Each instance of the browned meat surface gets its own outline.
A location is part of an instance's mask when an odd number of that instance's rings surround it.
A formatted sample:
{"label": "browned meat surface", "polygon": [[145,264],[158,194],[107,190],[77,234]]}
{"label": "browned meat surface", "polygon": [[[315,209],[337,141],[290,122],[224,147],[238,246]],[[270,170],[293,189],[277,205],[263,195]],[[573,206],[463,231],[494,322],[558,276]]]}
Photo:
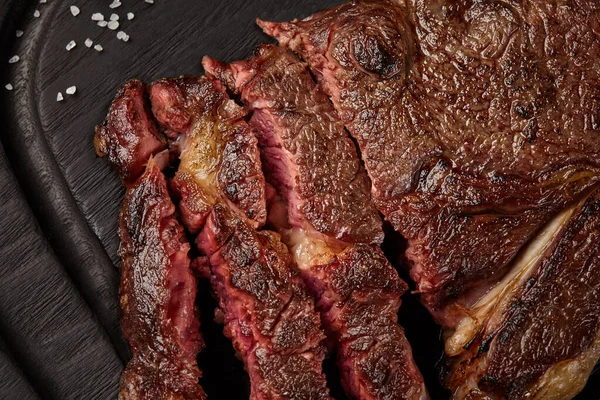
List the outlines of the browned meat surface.
{"label": "browned meat surface", "polygon": [[469,352],[452,361],[455,367],[447,378],[450,387],[456,390],[456,398],[482,399],[493,398],[522,399],[535,394],[535,398],[552,399],[572,398],[584,386],[588,375],[600,356],[600,190],[596,190],[583,204],[575,208],[570,219],[543,255],[535,272],[510,300],[500,318],[490,320],[471,342]]}
{"label": "browned meat surface", "polygon": [[221,204],[217,204],[214,208],[197,240],[200,249],[210,257],[213,286],[219,297],[219,304],[225,315],[225,333],[231,338],[238,353],[244,361],[251,380],[251,399],[329,399],[325,378],[321,371],[325,351],[319,316],[314,309],[314,303],[294,268],[291,256],[277,234],[267,231],[256,231]]}
{"label": "browned meat surface", "polygon": [[200,77],[184,77],[176,79],[163,79],[152,83],[150,91],[152,110],[158,121],[167,131],[168,136],[176,138],[176,144],[180,151],[180,164],[172,186],[181,198],[180,209],[184,223],[191,232],[197,233],[210,212],[212,206],[221,194],[231,207],[247,217],[249,222],[256,228],[262,226],[266,220],[264,185],[264,178],[260,169],[259,153],[256,147],[256,138],[243,118],[245,114],[243,110],[228,98],[222,86],[217,80]]}
{"label": "browned meat surface", "polygon": [[407,287],[378,247],[367,245],[380,243],[382,239],[381,220],[371,203],[368,180],[356,152],[328,98],[317,86],[304,63],[288,50],[266,44],[259,48],[254,58],[227,65],[205,57],[203,64],[207,72],[220,78],[229,85],[231,90],[240,94],[242,100],[253,113],[250,123],[256,129],[268,181],[274,185],[280,198],[271,208],[269,220],[282,234],[287,245],[291,247],[302,274],[314,296],[330,341],[336,346],[343,386],[348,394],[357,399],[423,399],[427,397],[421,375],[413,361],[410,347],[397,320],[400,297]]}
{"label": "browned meat surface", "polygon": [[104,123],[96,128],[94,143],[97,155],[101,157],[107,156],[109,161],[119,173],[125,184],[131,184],[143,173],[144,167],[150,156],[154,155],[166,148],[166,143],[159,133],[149,111],[144,84],[138,80],[131,80],[123,85],[115,97]]}
{"label": "browned meat surface", "polygon": [[[451,368],[449,384],[455,391],[455,398],[528,398],[568,398],[580,390],[599,355],[594,341],[599,332],[593,297],[599,286],[591,278],[586,286],[575,284],[595,257],[591,231],[583,230],[581,236],[567,234],[578,202],[600,181],[600,6],[594,1],[555,1],[529,0],[521,2],[483,1],[403,1],[369,0],[352,2],[292,23],[259,22],[265,31],[305,58],[339,113],[341,119],[357,142],[371,180],[374,202],[393,226],[409,240],[408,257],[412,263],[411,273],[423,302],[446,329],[446,350]],[[562,318],[546,317],[553,309],[542,293],[562,294],[572,300],[559,304]],[[561,244],[575,253],[550,263],[547,253]],[[535,306],[522,306],[521,293],[535,293]],[[549,262],[557,272],[545,274]],[[590,331],[584,335],[582,318]]]}
{"label": "browned meat surface", "polygon": [[122,259],[120,291],[121,327],[133,353],[133,358],[128,364],[121,378],[120,399],[204,399],[205,395],[198,383],[201,373],[196,363],[196,356],[203,345],[195,310],[196,282],[189,268],[190,261],[188,257],[189,246],[183,233],[183,229],[174,216],[175,207],[169,196],[164,175],[151,158],[144,174],[128,188],[120,216],[121,255]]}
{"label": "browned meat surface", "polygon": [[174,179],[174,187],[181,197],[180,207],[186,228],[198,233],[197,245],[209,259],[211,283],[219,298],[219,303],[224,315],[225,331],[245,365],[251,381],[251,399],[323,399],[330,398],[321,366],[325,355],[319,316],[287,250],[274,232],[254,230],[265,222],[265,182],[262,174],[257,141],[253,131],[243,120],[244,111],[228,98],[223,87],[215,78],[193,78],[165,79],[152,84],[151,95],[153,110],[162,126],[169,130],[173,139],[179,133],[181,163]]}
{"label": "browned meat surface", "polygon": [[[303,22],[278,24],[262,23],[264,29],[307,59],[337,108],[344,123],[357,140],[373,183],[372,193],[380,210],[411,242],[410,256],[415,263],[412,274],[428,305],[434,310],[479,284],[502,278],[516,252],[552,215],[599,180],[600,124],[600,56],[600,43],[597,32],[598,11],[595,1],[565,2],[563,8],[532,0],[513,6],[497,1],[422,2],[410,1],[404,6],[381,0],[350,3],[315,15]],[[444,323],[448,314],[435,315]]]}

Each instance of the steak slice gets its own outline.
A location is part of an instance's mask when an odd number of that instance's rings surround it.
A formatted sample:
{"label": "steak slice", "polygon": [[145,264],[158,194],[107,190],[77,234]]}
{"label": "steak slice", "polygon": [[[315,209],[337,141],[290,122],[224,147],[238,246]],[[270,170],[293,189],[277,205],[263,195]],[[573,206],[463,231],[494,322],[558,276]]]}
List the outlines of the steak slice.
{"label": "steak slice", "polygon": [[180,153],[180,163],[175,177],[172,182],[172,187],[181,199],[179,207],[186,228],[196,234],[203,224],[215,202],[222,197],[232,209],[247,217],[248,222],[256,228],[263,226],[266,218],[264,183],[255,136],[243,119],[245,112],[229,98],[219,81],[202,77],[182,77],[177,79],[162,79],[152,83],[150,93],[153,112],[159,122],[166,130],[168,136],[175,140]]}
{"label": "steak slice", "polygon": [[180,206],[186,227],[193,232],[199,232],[196,241],[200,250],[209,258],[210,278],[224,315],[225,333],[232,341],[250,376],[252,399],[328,399],[329,395],[322,369],[325,352],[319,316],[314,307],[314,303],[296,270],[290,255],[276,233],[256,230],[266,220],[265,185],[256,138],[253,131],[242,118],[246,113],[231,100],[218,80],[208,77],[196,78],[187,77],[176,79],[163,79],[151,85],[152,108],[158,120],[172,138],[179,132],[181,161],[173,183],[181,198]]}
{"label": "steak slice", "polygon": [[251,399],[330,399],[325,378],[321,371],[325,352],[319,316],[314,309],[314,303],[295,269],[290,255],[277,234],[267,231],[256,231],[223,204],[216,204],[197,240],[198,246],[210,259],[213,286],[219,298],[219,304],[225,315],[225,333],[233,341],[235,349],[244,361],[251,380]]}
{"label": "steak slice", "polygon": [[165,140],[160,135],[151,115],[146,98],[146,92],[143,82],[134,79],[124,84],[117,93],[103,124],[97,127],[94,139],[95,152],[101,157],[108,156],[109,161],[119,173],[126,185],[131,184],[143,173],[145,164],[151,156],[158,153],[166,148]]}
{"label": "steak slice", "polygon": [[[579,201],[600,181],[600,36],[598,32],[599,7],[594,1],[564,2],[550,6],[548,2],[532,0],[522,2],[480,1],[405,1],[355,1],[292,23],[258,22],[266,32],[304,57],[348,129],[358,143],[371,180],[374,202],[393,226],[409,240],[408,257],[412,262],[411,274],[425,304],[446,330],[446,346],[456,398],[539,398],[556,393],[569,397],[578,391],[591,369],[570,361],[589,357],[591,365],[598,357],[594,342],[573,326],[598,318],[598,311],[590,304],[585,318],[575,311],[589,301],[597,286],[575,288],[575,274],[592,261],[594,251],[585,245],[576,257],[558,259],[555,267],[560,273],[548,275],[535,296],[540,308],[528,307],[525,314],[510,311],[532,284],[530,279],[545,271],[542,255],[563,241],[566,247],[585,244],[565,230]],[[565,322],[556,326],[557,319],[541,317],[553,309],[539,296],[552,287],[574,299],[564,304]],[[495,328],[521,321],[525,326],[488,340]],[[513,351],[496,351],[494,346],[513,334]],[[599,329],[591,322],[589,335],[595,337]],[[527,348],[517,344],[518,340],[533,340]],[[568,373],[559,366],[572,368]]]}
{"label": "steak slice", "polygon": [[196,283],[190,269],[189,248],[181,226],[175,218],[175,207],[168,194],[165,177],[151,158],[143,175],[128,188],[120,216],[121,255],[122,259],[120,290],[121,322],[122,331],[130,346],[133,356],[124,371],[121,380],[120,399],[202,399],[206,397],[198,382],[201,373],[196,363],[196,355],[203,346],[195,307]]}
{"label": "steak slice", "polygon": [[242,100],[253,113],[250,123],[257,132],[267,179],[277,190],[279,199],[271,208],[268,221],[277,228],[292,251],[304,279],[316,300],[328,337],[337,350],[343,386],[349,395],[357,399],[425,399],[427,395],[422,376],[414,363],[410,346],[397,322],[400,297],[406,289],[405,284],[377,246],[382,240],[381,220],[370,199],[368,179],[361,165],[353,143],[348,137],[332,105],[313,80],[306,66],[291,51],[270,45],[259,47],[254,58],[248,61],[239,61],[229,65],[205,57],[203,64],[207,72],[221,78]]}

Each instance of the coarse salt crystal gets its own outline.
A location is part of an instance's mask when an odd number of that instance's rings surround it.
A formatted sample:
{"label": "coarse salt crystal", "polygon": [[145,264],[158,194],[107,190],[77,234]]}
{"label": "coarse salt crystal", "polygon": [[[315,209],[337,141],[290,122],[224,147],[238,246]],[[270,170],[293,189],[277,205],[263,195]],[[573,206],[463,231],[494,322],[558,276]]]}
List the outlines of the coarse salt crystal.
{"label": "coarse salt crystal", "polygon": [[40,12],[39,10],[35,10],[33,15],[35,18],[39,18],[40,16]]}
{"label": "coarse salt crystal", "polygon": [[43,4],[43,3],[47,3],[47,0],[40,0],[39,2]]}
{"label": "coarse salt crystal", "polygon": [[9,83],[5,85],[5,88],[10,91],[14,90],[13,89],[13,87],[11,83]]}
{"label": "coarse salt crystal", "polygon": [[93,41],[89,38],[87,38],[84,43],[85,43],[85,46],[89,48],[93,45]]}
{"label": "coarse salt crystal", "polygon": [[16,33],[16,37],[19,38],[23,36],[24,32],[21,30],[17,30]]}
{"label": "coarse salt crystal", "polygon": [[75,46],[76,48],[76,42],[73,40],[72,40],[67,44],[66,49],[68,51],[72,50]]}
{"label": "coarse salt crystal", "polygon": [[109,21],[107,25],[110,30],[116,30],[119,26],[119,22],[117,21]]}
{"label": "coarse salt crystal", "polygon": [[99,52],[103,51],[103,47],[100,45],[98,44],[94,46],[94,49]]}
{"label": "coarse salt crystal", "polygon": [[59,102],[63,101],[64,98],[61,92],[58,92],[56,99]]}
{"label": "coarse salt crystal", "polygon": [[129,40],[129,35],[128,35],[124,32],[123,31],[119,31],[117,34],[117,38],[126,42]]}
{"label": "coarse salt crystal", "polygon": [[127,19],[130,20],[134,19],[135,16],[134,13],[130,12],[128,13],[127,14]]}
{"label": "coarse salt crystal", "polygon": [[108,6],[112,9],[117,8],[121,6],[121,2],[119,0],[115,0]]}
{"label": "coarse salt crystal", "polygon": [[8,64],[12,64],[18,62],[20,59],[21,58],[17,55],[15,55],[11,57],[8,62],[10,63]]}
{"label": "coarse salt crystal", "polygon": [[108,24],[108,22],[103,20],[102,21],[98,21],[97,24],[98,26],[102,27],[106,27]]}
{"label": "coarse salt crystal", "polygon": [[119,19],[119,15],[118,15],[114,13],[112,13],[110,17],[110,20],[113,21],[118,21]]}
{"label": "coarse salt crystal", "polygon": [[75,94],[77,89],[76,90],[76,86],[72,86],[66,89],[66,93],[70,95],[74,95]]}
{"label": "coarse salt crystal", "polygon": [[72,5],[71,7],[70,5],[70,10],[73,16],[76,16],[80,14],[80,9],[76,6]]}
{"label": "coarse salt crystal", "polygon": [[100,21],[104,20],[104,17],[102,13],[93,13],[91,19],[94,21]]}
{"label": "coarse salt crystal", "polygon": [[154,0],[145,0],[146,3],[150,4],[154,4]]}

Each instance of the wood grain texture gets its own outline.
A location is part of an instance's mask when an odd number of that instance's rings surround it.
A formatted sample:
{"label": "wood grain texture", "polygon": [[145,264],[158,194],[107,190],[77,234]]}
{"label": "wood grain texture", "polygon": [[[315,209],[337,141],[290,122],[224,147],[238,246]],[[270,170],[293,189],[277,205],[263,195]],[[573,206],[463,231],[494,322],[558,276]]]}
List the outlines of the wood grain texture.
{"label": "wood grain texture", "polygon": [[[8,66],[0,62],[2,70],[0,119],[4,122],[0,137],[13,169],[8,165],[4,152],[0,152],[0,256],[4,262],[0,269],[0,334],[7,345],[0,353],[0,398],[52,398],[115,399],[123,360],[129,356],[119,331],[117,314],[118,256],[118,215],[123,192],[117,175],[95,155],[92,144],[93,128],[103,120],[116,89],[133,76],[148,81],[161,77],[203,73],[200,60],[204,54],[227,62],[250,56],[257,44],[270,41],[254,24],[255,17],[279,21],[305,17],[316,11],[338,4],[341,0],[220,0],[156,0],[153,6],[140,1],[124,1],[122,7],[111,11],[106,0],[69,1],[51,0],[42,5],[36,0],[0,0],[1,60],[19,53],[22,62]],[[201,282],[199,299],[203,332],[207,346],[198,361],[205,374],[201,382],[210,399],[247,399],[248,379],[221,327],[213,322],[214,302],[206,282]],[[433,399],[449,398],[438,382],[435,364],[442,351],[439,330],[414,297],[407,297],[399,315]],[[116,40],[116,32],[96,26],[90,19],[92,12],[102,12],[107,18],[113,11],[120,15],[121,28],[131,36],[128,43]],[[326,363],[335,397],[345,399],[335,378],[332,362]],[[594,376],[581,399],[599,392],[600,376]],[[78,93],[56,103],[56,93],[76,84]],[[83,45],[88,37],[105,47],[101,54]],[[389,253],[399,253],[398,242],[390,235],[385,246]],[[70,4],[78,4],[82,13],[74,18],[69,11]],[[71,39],[77,41],[77,47],[68,53],[64,48]],[[16,89],[11,92],[3,90],[4,82],[11,82]],[[24,29],[25,35],[17,40],[13,30]],[[129,10],[137,16],[130,22],[124,17]],[[37,7],[42,18],[31,17]]]}

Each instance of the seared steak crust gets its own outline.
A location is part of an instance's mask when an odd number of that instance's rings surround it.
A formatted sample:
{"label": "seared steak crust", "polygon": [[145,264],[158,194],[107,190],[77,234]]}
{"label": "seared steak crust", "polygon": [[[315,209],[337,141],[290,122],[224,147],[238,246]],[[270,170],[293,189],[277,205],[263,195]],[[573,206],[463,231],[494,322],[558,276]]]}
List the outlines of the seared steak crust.
{"label": "seared steak crust", "polygon": [[228,97],[219,81],[204,77],[183,77],[175,79],[161,79],[151,84],[150,94],[153,113],[171,138],[176,138],[176,144],[180,152],[180,165],[171,186],[181,198],[180,208],[185,225],[192,233],[197,233],[204,222],[217,198],[222,194],[232,207],[247,217],[254,227],[263,226],[266,218],[264,186],[264,178],[260,169],[260,160],[255,135],[243,119],[245,112]]}
{"label": "seared steak crust", "polygon": [[221,204],[216,204],[197,240],[198,246],[210,259],[212,284],[219,297],[219,304],[225,315],[225,332],[244,361],[252,382],[251,399],[329,399],[325,377],[321,372],[324,355],[323,334],[320,328],[320,319],[314,308],[314,302],[294,269],[291,257],[277,234],[267,231],[256,231]]}
{"label": "seared steak crust", "polygon": [[203,345],[195,310],[196,283],[189,267],[190,261],[188,257],[189,245],[184,237],[183,229],[174,216],[175,208],[169,197],[164,176],[151,159],[145,172],[127,191],[120,217],[121,254],[122,260],[120,289],[121,327],[133,353],[133,358],[126,367],[121,379],[120,399],[202,399],[206,397],[198,383],[201,373],[196,363],[196,356]]}
{"label": "seared steak crust", "polygon": [[108,114],[103,124],[97,127],[94,139],[95,152],[101,157],[107,156],[109,161],[121,176],[125,184],[131,184],[144,172],[144,166],[150,157],[166,148],[165,140],[160,135],[149,110],[144,84],[140,81],[134,79],[124,84],[117,93],[112,103]]}
{"label": "seared steak crust", "polygon": [[[565,2],[560,6],[550,6],[547,2],[530,0],[519,5],[497,1],[417,2],[354,1],[294,23],[260,23],[264,30],[302,55],[310,64],[352,135],[357,139],[371,180],[374,200],[387,219],[412,242],[409,255],[416,265],[411,272],[426,303],[435,312],[483,282],[484,286],[503,277],[520,246],[529,240],[545,221],[599,180],[600,126],[600,41],[597,34],[598,8],[595,2]],[[434,314],[445,325],[454,325],[450,312],[438,312]],[[468,239],[486,235],[475,248]],[[462,306],[470,306],[468,298]]]}
{"label": "seared steak crust", "polygon": [[239,91],[242,101],[253,113],[250,123],[256,129],[268,180],[277,185],[289,204],[290,218],[296,225],[307,222],[311,225],[306,227],[345,242],[382,243],[383,235],[379,214],[372,204],[369,191],[370,183],[357,155],[356,149],[327,97],[317,86],[306,67],[293,53],[274,46],[264,45],[259,48],[255,57],[248,61],[242,61],[229,65],[221,64],[209,58],[204,59],[205,70],[228,83],[232,91]]}

